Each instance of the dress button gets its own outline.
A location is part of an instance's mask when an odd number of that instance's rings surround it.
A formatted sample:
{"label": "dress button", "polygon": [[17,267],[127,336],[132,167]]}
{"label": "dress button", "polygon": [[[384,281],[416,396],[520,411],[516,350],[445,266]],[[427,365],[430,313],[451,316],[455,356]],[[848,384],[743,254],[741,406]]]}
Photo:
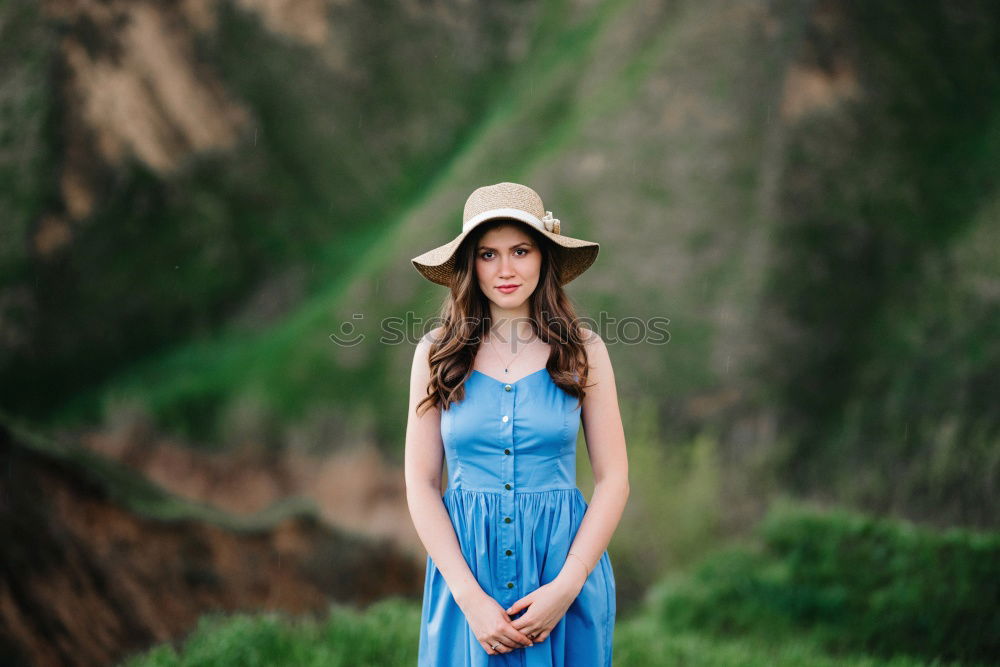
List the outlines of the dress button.
{"label": "dress button", "polygon": [[502,418],[502,422],[504,423],[508,422],[509,418],[506,414]]}
{"label": "dress button", "polygon": [[508,549],[507,549],[505,553],[506,553],[507,557],[508,556],[512,555],[512,550]]}
{"label": "dress button", "polygon": [[505,489],[509,490],[510,488],[511,490],[511,484],[507,483],[505,485]]}
{"label": "dress button", "polygon": [[512,387],[510,384],[506,384],[504,387],[505,391],[507,391],[507,392],[511,391]]}
{"label": "dress button", "polygon": [[509,523],[513,520],[509,517],[505,517],[504,519],[505,523]]}
{"label": "dress button", "polygon": [[507,588],[509,588],[509,589],[514,587],[514,583],[512,582],[508,582],[507,584]]}
{"label": "dress button", "polygon": [[510,449],[504,449],[504,453],[506,454],[510,454]]}

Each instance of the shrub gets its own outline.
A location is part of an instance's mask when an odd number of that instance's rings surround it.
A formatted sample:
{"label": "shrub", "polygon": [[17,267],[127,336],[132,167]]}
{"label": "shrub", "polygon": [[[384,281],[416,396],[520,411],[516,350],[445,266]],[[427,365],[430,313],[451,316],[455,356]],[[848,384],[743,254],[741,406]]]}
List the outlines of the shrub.
{"label": "shrub", "polygon": [[790,636],[808,631],[832,651],[862,651],[883,655],[905,654],[950,660],[990,661],[1000,654],[1000,534],[981,534],[955,529],[941,533],[896,521],[865,517],[842,511],[822,512],[784,504],[770,512],[759,527],[760,549],[734,548],[718,552],[701,563],[691,578],[670,580],[661,585],[657,595],[662,621],[669,627],[707,630],[722,634],[749,633]]}

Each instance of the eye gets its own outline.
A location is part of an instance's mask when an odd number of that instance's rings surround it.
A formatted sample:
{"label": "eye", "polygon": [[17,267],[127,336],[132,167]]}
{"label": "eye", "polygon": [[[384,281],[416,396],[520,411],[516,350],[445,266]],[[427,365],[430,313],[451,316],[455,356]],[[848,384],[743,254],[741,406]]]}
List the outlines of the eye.
{"label": "eye", "polygon": [[[495,252],[491,250],[486,250],[479,254],[479,257],[483,259],[488,259],[487,255],[491,255]],[[518,256],[524,256],[529,253],[530,253],[530,249],[526,248],[518,248],[514,251],[524,253]]]}

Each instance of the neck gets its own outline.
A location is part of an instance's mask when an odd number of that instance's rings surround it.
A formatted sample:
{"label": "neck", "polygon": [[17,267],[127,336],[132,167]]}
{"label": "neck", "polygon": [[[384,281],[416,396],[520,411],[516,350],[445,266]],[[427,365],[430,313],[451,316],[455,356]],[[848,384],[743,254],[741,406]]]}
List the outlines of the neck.
{"label": "neck", "polygon": [[515,309],[503,309],[491,303],[491,330],[487,334],[494,342],[498,349],[509,354],[517,353],[523,345],[531,341],[534,337],[529,315],[527,304]]}

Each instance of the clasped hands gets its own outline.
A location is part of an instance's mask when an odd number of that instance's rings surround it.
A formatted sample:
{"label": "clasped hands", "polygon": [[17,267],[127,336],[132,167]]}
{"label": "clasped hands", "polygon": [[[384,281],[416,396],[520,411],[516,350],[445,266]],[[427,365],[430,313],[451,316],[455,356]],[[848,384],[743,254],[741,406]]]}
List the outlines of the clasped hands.
{"label": "clasped hands", "polygon": [[[531,646],[546,639],[579,594],[586,580],[581,567],[579,572],[575,569],[562,572],[552,581],[540,586],[518,600],[505,610],[491,597],[481,590],[473,600],[461,607],[476,638],[487,653],[492,655],[510,652],[517,648]],[[518,618],[511,620],[513,616],[526,609]]]}

